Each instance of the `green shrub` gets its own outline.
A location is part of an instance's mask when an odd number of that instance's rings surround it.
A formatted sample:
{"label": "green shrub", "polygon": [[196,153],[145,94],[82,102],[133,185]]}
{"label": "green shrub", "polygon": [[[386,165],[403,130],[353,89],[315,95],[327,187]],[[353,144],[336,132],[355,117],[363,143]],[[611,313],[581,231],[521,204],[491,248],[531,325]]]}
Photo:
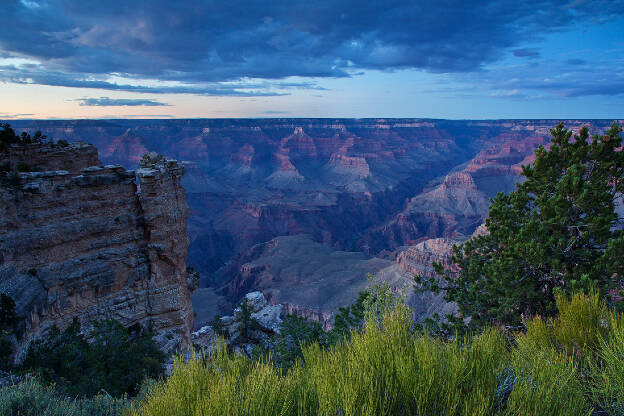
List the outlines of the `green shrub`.
{"label": "green shrub", "polygon": [[218,314],[213,317],[213,319],[207,323],[211,326],[216,335],[223,337],[228,337],[229,333],[225,325],[221,319],[223,317],[219,314]]}
{"label": "green shrub", "polygon": [[531,344],[531,349],[536,350],[546,348],[553,348],[578,360],[580,365],[588,365],[593,359],[601,341],[609,331],[609,318],[613,313],[608,310],[605,304],[601,301],[597,292],[593,291],[587,295],[581,293],[572,295],[571,299],[560,293],[555,297],[559,315],[546,321],[539,317],[535,317],[525,322],[526,332],[522,337],[525,344]]}
{"label": "green shrub", "polygon": [[156,166],[161,165],[165,162],[165,158],[162,155],[155,152],[148,152],[143,155],[140,160],[139,164],[141,168],[152,168]]}
{"label": "green shrub", "polygon": [[624,317],[620,314],[611,314],[609,321],[611,331],[607,337],[603,338],[598,353],[598,359],[592,363],[591,374],[593,384],[591,391],[594,401],[603,409],[611,415],[624,415]]}
{"label": "green shrub", "polygon": [[314,343],[317,343],[323,347],[327,346],[327,336],[319,322],[306,320],[307,319],[294,315],[287,315],[284,319],[280,326],[280,334],[273,337],[269,351],[274,363],[278,366],[285,369],[291,368],[297,360],[303,359],[302,348]]}
{"label": "green shrub", "polygon": [[250,336],[251,332],[260,328],[260,327],[256,319],[252,317],[253,312],[252,307],[247,298],[244,298],[240,305],[240,310],[234,312],[234,322],[239,324],[238,329],[240,336],[240,342],[246,342],[250,340]]}
{"label": "green shrub", "polygon": [[176,359],[173,373],[167,380],[154,386],[146,396],[146,402],[134,407],[132,414],[175,416],[202,414],[211,415],[272,415],[289,414],[288,407],[290,402],[282,400],[288,396],[290,379],[279,376],[279,370],[266,361],[252,362],[245,358],[228,354],[225,344],[219,343],[208,356],[194,355],[186,363]]}
{"label": "green shrub", "polygon": [[16,335],[16,331],[19,319],[15,310],[15,302],[11,297],[1,292],[0,297],[0,370],[6,370],[12,367],[13,344],[12,339]]}
{"label": "green shrub", "polygon": [[271,357],[255,361],[229,353],[222,343],[207,356],[195,356],[188,362],[177,361],[171,378],[156,383],[143,401],[133,406],[131,416],[192,415],[208,414],[229,415],[299,415],[304,416],[431,415],[568,416],[598,414],[623,415],[624,408],[624,317],[608,309],[598,299],[598,293],[557,298],[561,316],[547,320],[537,317],[525,321],[526,331],[512,334],[491,327],[474,336],[450,339],[436,338],[414,329],[409,310],[398,304],[384,313],[381,320],[368,317],[360,330],[352,329],[344,341],[327,346],[314,342],[301,348],[301,359],[296,359],[290,369],[283,370],[270,365]]}
{"label": "green shrub", "polygon": [[315,343],[302,349],[303,360],[296,361],[292,369],[282,372],[263,359],[255,362],[229,353],[222,343],[206,357],[194,356],[188,362],[176,361],[173,374],[150,391],[145,402],[134,407],[132,414],[138,416],[214,414],[226,415],[364,415],[444,414],[453,415],[490,414],[497,405],[497,387],[508,360],[505,337],[497,330],[489,330],[469,343],[447,343],[412,333],[407,309],[396,308],[385,315],[381,324],[366,324],[363,330],[352,332],[350,340],[325,349]]}
{"label": "green shrub", "polygon": [[[62,332],[54,327],[47,336],[32,343],[22,364],[22,370],[40,375],[44,381],[57,383],[58,388],[73,396],[92,396],[104,391],[114,396],[121,396],[125,394],[135,395],[139,391],[141,382],[146,378],[156,378],[162,375],[165,357],[153,340],[150,332],[138,326],[126,328],[116,321],[103,321],[95,323],[89,337],[81,333],[78,321],[75,322]],[[87,342],[88,337],[93,341]]]}
{"label": "green shrub", "polygon": [[581,293],[575,294],[569,299],[561,293],[556,295],[556,302],[559,313],[558,317],[553,319],[553,333],[560,347],[570,355],[575,355],[581,358],[591,358],[600,342],[606,335],[608,331],[608,311],[606,305],[601,301],[597,292],[593,291],[586,295]]}
{"label": "green shrub", "polygon": [[572,358],[551,348],[546,347],[535,350],[533,342],[524,342],[524,337],[518,337],[518,349],[514,352],[512,361],[513,369],[516,379],[506,404],[507,408],[506,415],[525,415],[562,416],[587,415],[591,414],[591,409],[585,398],[585,390],[577,371],[577,365]]}
{"label": "green shrub", "polygon": [[116,399],[108,395],[98,395],[90,399],[71,399],[58,394],[52,386],[46,386],[36,379],[28,379],[22,383],[0,389],[0,416],[116,416],[125,414],[130,404],[128,400],[124,398]]}
{"label": "green shrub", "polygon": [[334,344],[342,340],[347,337],[351,330],[357,330],[361,329],[364,322],[365,309],[364,304],[367,299],[371,294],[367,291],[360,292],[356,301],[352,304],[344,307],[340,307],[334,319],[334,326],[332,331],[328,335],[330,344]]}

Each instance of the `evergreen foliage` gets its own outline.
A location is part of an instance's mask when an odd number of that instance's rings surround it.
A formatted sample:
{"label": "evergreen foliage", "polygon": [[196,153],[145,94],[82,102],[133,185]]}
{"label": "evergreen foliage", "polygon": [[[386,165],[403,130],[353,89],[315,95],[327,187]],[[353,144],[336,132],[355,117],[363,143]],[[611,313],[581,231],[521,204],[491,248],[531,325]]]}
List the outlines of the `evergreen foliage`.
{"label": "evergreen foliage", "polygon": [[54,382],[62,391],[73,396],[93,396],[103,391],[118,397],[126,394],[135,395],[139,390],[141,381],[146,378],[157,378],[163,374],[163,364],[165,357],[152,338],[151,332],[137,325],[129,328],[124,328],[119,322],[111,320],[96,322],[88,336],[82,333],[79,322],[76,320],[62,332],[54,326],[47,336],[32,343],[22,364],[22,371],[38,374],[45,382]]}
{"label": "evergreen foliage", "polygon": [[588,129],[584,127],[572,141],[572,132],[560,124],[551,131],[552,137],[550,148],[539,147],[536,151],[536,159],[533,165],[523,167],[524,182],[517,184],[516,190],[508,194],[500,193],[493,199],[486,222],[490,235],[476,237],[454,249],[453,261],[460,267],[459,275],[453,276],[439,264],[434,267],[441,278],[427,279],[417,276],[416,281],[422,285],[420,290],[445,291],[447,301],[457,303],[459,314],[448,318],[455,329],[463,327],[467,317],[473,329],[489,324],[519,325],[523,316],[552,316],[556,314],[556,289],[568,294],[598,288],[605,301],[612,302],[611,291],[621,291],[617,277],[624,274],[624,235],[622,221],[615,209],[615,203],[624,190],[624,154],[621,150],[621,128],[614,124],[603,136],[594,135],[590,140]]}
{"label": "evergreen foliage", "polygon": [[259,325],[256,319],[251,316],[253,312],[252,307],[247,298],[244,298],[239,307],[241,309],[235,312],[234,317],[234,322],[239,324],[238,329],[240,336],[240,342],[246,342],[251,339],[251,332],[259,329]]}
{"label": "evergreen foliage", "polygon": [[0,297],[0,370],[5,370],[12,367],[13,344],[11,338],[15,336],[19,320],[15,308],[15,302],[11,297],[1,292]]}
{"label": "evergreen foliage", "polygon": [[357,299],[353,304],[340,308],[335,318],[333,329],[326,332],[319,322],[308,320],[293,314],[287,315],[281,324],[279,333],[272,336],[254,350],[254,358],[273,362],[276,366],[285,370],[293,367],[297,361],[303,359],[303,351],[309,346],[316,343],[320,348],[326,349],[333,345],[349,340],[352,332],[361,330],[366,320],[380,324],[386,311],[399,307],[403,307],[403,296],[397,296],[386,282],[377,283],[373,282],[373,277],[369,275],[369,280],[373,283],[364,291],[360,292]]}
{"label": "evergreen foliage", "polygon": [[218,314],[213,317],[213,319],[208,323],[211,328],[212,328],[216,335],[223,337],[227,337],[229,334],[227,329],[225,325],[221,319],[223,317],[219,314]]}
{"label": "evergreen foliage", "polygon": [[352,304],[344,307],[340,307],[334,319],[334,326],[332,331],[329,335],[331,343],[335,343],[339,340],[346,338],[352,330],[360,330],[363,326],[365,314],[365,303],[371,295],[369,291],[363,291],[358,294],[357,300]]}
{"label": "evergreen foliage", "polygon": [[165,158],[162,155],[155,152],[148,152],[143,155],[140,160],[139,164],[141,168],[152,168],[155,166],[161,165],[165,162]]}
{"label": "evergreen foliage", "polygon": [[297,361],[303,359],[303,350],[308,346],[315,343],[326,349],[328,343],[328,335],[323,329],[320,323],[315,321],[311,321],[293,314],[286,316],[280,326],[280,333],[276,335],[270,340],[268,349],[269,355],[275,365],[284,369],[288,369],[293,367]]}
{"label": "evergreen foliage", "polygon": [[7,123],[2,123],[0,126],[0,152],[6,151],[10,145],[17,145],[21,146],[29,144],[43,143],[47,143],[54,146],[53,140],[47,141],[47,136],[43,135],[41,131],[36,131],[32,136],[24,131],[18,136],[12,127]]}

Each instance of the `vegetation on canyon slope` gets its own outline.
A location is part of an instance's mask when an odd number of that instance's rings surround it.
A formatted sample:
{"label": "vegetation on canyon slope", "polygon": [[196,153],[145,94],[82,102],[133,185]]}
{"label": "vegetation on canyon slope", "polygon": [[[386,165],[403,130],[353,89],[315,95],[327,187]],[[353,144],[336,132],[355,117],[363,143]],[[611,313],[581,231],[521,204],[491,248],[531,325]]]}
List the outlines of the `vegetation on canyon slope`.
{"label": "vegetation on canyon slope", "polygon": [[76,321],[62,332],[54,327],[46,336],[32,343],[19,370],[37,375],[47,382],[54,382],[60,390],[72,396],[92,396],[104,391],[113,396],[118,397],[128,394],[133,396],[138,393],[142,381],[146,378],[157,378],[163,375],[163,365],[166,357],[152,338],[152,333],[139,325],[126,328],[118,322],[113,320],[94,322],[91,331],[81,331],[80,324]]}
{"label": "vegetation on canyon slope", "polygon": [[18,317],[15,311],[15,303],[13,299],[2,292],[0,295],[0,370],[6,370],[9,366],[10,358],[13,352],[13,339],[16,335],[17,326],[19,321]]}
{"label": "vegetation on canyon slope", "polygon": [[152,387],[144,401],[135,403],[132,416],[190,415],[487,415],[588,415],[595,408],[616,416],[624,410],[624,390],[620,382],[624,348],[624,317],[606,306],[595,293],[588,295],[578,294],[569,299],[563,295],[557,295],[558,317],[548,319],[537,317],[525,322],[527,332],[508,333],[496,328],[487,328],[478,336],[444,341],[415,330],[406,307],[396,306],[385,313],[381,322],[369,318],[361,331],[353,331],[348,341],[324,349],[315,343],[303,348],[303,358],[287,371],[279,370],[267,360],[252,361],[229,353],[223,343],[205,356],[198,355],[186,362],[177,360],[172,376]]}
{"label": "vegetation on canyon slope", "polygon": [[[624,271],[624,230],[616,206],[624,191],[624,154],[621,150],[621,127],[614,124],[603,136],[594,135],[590,140],[588,130],[584,126],[572,141],[572,132],[560,124],[551,131],[552,137],[550,148],[538,147],[534,164],[523,167],[524,182],[518,184],[516,190],[508,194],[500,193],[493,199],[486,222],[489,234],[474,238],[455,248],[453,260],[460,270],[457,274],[444,270],[438,263],[435,270],[444,278],[416,279],[423,284],[422,290],[445,291],[446,300],[458,304],[458,314],[449,318],[456,325],[450,329],[451,333],[465,326],[466,317],[471,318],[468,327],[473,330],[488,324],[520,325],[523,316],[539,315],[548,317],[556,315],[555,294],[557,290],[569,294],[596,288],[608,303],[621,298],[621,281],[613,276],[622,276]],[[623,302],[615,302],[613,306],[621,307]]]}
{"label": "vegetation on canyon slope", "polygon": [[47,136],[43,135],[41,131],[36,131],[32,136],[26,132],[23,132],[18,136],[12,127],[8,123],[0,124],[0,152],[4,152],[12,145],[22,146],[30,144],[47,143],[53,147],[57,145],[64,148],[70,144],[64,140],[60,140],[55,143],[52,139],[48,140]]}

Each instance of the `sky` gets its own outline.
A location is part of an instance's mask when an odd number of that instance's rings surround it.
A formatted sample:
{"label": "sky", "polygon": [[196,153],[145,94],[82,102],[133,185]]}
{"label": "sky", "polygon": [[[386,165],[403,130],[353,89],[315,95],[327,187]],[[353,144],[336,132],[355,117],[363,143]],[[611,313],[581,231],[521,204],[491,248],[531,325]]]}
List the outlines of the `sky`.
{"label": "sky", "polygon": [[624,0],[344,0],[278,0],[268,1],[218,0],[0,0],[3,25],[0,35],[0,119],[151,118],[297,117],[401,117],[467,119],[532,118],[624,118]]}

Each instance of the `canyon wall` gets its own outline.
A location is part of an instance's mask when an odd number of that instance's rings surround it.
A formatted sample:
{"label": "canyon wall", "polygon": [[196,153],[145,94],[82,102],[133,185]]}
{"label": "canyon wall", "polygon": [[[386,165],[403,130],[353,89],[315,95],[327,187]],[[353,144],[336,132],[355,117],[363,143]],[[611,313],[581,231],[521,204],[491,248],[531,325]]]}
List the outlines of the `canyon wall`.
{"label": "canyon wall", "polygon": [[0,292],[7,293],[16,301],[17,312],[25,318],[21,347],[56,324],[61,330],[77,318],[86,327],[94,320],[115,319],[127,326],[137,324],[152,327],[161,346],[167,353],[188,344],[193,322],[193,311],[187,279],[186,257],[189,243],[186,228],[188,209],[181,180],[185,169],[173,160],[150,169],[128,170],[119,165],[100,166],[96,150],[92,145],[76,144],[63,148],[46,144],[12,148],[0,157],[14,165],[21,161],[39,170],[35,172],[22,172],[10,182],[5,179],[0,186]]}
{"label": "canyon wall", "polygon": [[[356,299],[358,291],[367,286],[366,272],[381,274],[383,261],[395,262],[386,275],[400,284],[411,279],[391,277],[420,271],[431,275],[430,260],[448,261],[448,245],[421,242],[442,237],[448,241],[465,241],[487,216],[490,200],[499,191],[509,192],[521,178],[521,165],[531,163],[535,147],[549,144],[550,129],[562,121],[576,132],[585,124],[592,133],[602,133],[613,120],[445,120],[417,119],[276,119],[117,120],[27,121],[12,122],[14,128],[34,133],[38,129],[57,139],[89,141],[101,149],[102,161],[134,167],[143,153],[150,150],[181,161],[187,172],[182,181],[190,208],[188,227],[190,242],[188,263],[202,274],[202,286],[211,289],[203,305],[201,296],[193,297],[198,309],[209,310],[218,295],[231,305],[249,291],[260,290],[273,301],[288,304],[287,308],[311,316],[327,313]],[[440,304],[437,299],[417,298],[419,312],[428,313]],[[352,255],[343,268],[333,260]],[[322,267],[327,264],[336,266],[333,271]]]}

